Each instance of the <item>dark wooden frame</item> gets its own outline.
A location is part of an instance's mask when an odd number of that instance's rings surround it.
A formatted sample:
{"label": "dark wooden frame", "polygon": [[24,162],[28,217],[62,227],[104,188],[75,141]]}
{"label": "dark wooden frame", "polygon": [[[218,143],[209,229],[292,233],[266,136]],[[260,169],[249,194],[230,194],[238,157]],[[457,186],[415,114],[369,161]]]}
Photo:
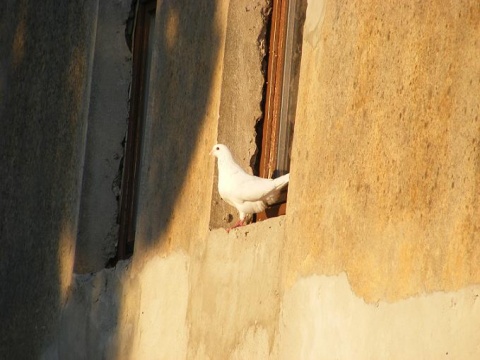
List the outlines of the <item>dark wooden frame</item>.
{"label": "dark wooden frame", "polygon": [[146,80],[146,70],[150,24],[150,14],[155,11],[156,4],[155,0],[139,2],[136,16],[133,50],[132,81],[130,96],[130,106],[127,135],[126,139],[121,192],[119,220],[119,236],[117,250],[117,259],[124,259],[129,257],[133,254],[135,235],[136,207],[138,195],[138,187],[141,157],[141,149],[143,130],[144,106],[147,85]]}
{"label": "dark wooden frame", "polygon": [[[279,125],[282,96],[284,64],[285,58],[285,49],[289,0],[273,0],[269,47],[269,54],[267,70],[267,79],[265,107],[259,173],[260,177],[270,178],[276,174],[277,166],[278,130]],[[286,210],[286,201],[268,208],[265,212],[257,214],[256,221],[285,214]]]}

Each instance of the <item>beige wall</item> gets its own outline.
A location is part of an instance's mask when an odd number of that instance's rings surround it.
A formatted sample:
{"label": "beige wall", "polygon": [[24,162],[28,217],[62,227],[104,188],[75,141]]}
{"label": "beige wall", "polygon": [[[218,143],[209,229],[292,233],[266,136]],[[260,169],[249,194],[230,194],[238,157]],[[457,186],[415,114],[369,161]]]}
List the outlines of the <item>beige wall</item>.
{"label": "beige wall", "polygon": [[0,18],[0,270],[0,359],[38,359],[46,344],[55,338],[61,311],[66,299],[72,273],[80,203],[80,190],[82,181],[93,59],[98,8],[98,0],[59,2],[48,2],[4,0],[1,5]]}
{"label": "beige wall", "polygon": [[74,264],[74,272],[79,273],[95,272],[104,268],[108,261],[115,256],[118,239],[118,199],[120,192],[120,186],[123,152],[122,143],[125,139],[128,115],[128,90],[130,85],[132,68],[131,55],[124,37],[117,34],[125,32],[125,23],[131,4],[130,0],[115,1],[100,1],[96,23],[93,64],[91,79],[91,95],[89,101],[88,123],[80,207],[80,212]]}
{"label": "beige wall", "polygon": [[280,353],[284,358],[433,359],[446,355],[461,359],[474,359],[480,355],[479,337],[480,230],[479,225],[480,135],[480,63],[478,42],[480,9],[475,2],[461,1],[448,4],[435,2],[393,4],[373,2],[347,2],[317,1],[309,5],[305,26],[302,65],[287,219],[283,274],[285,291],[282,303]]}
{"label": "beige wall", "polygon": [[480,340],[478,320],[480,316],[479,294],[480,286],[473,286],[454,292],[438,292],[416,296],[390,303],[382,301],[374,304],[368,304],[354,293],[346,275],[343,273],[337,276],[326,276],[312,275],[298,280],[285,294],[282,300],[282,312],[279,319],[279,359],[439,359],[443,358],[464,359],[477,359],[480,352]]}
{"label": "beige wall", "polygon": [[447,5],[433,2],[406,3],[402,6],[383,4],[325,2],[308,8],[305,29],[299,101],[292,166],[292,176],[287,237],[296,247],[288,247],[287,266],[289,274],[317,272],[327,274],[346,272],[355,292],[369,302],[381,300],[394,301],[426,292],[456,290],[480,282],[480,234],[479,149],[480,133],[480,62],[478,40],[480,9],[475,2],[459,1]]}
{"label": "beige wall", "polygon": [[[87,278],[76,277],[65,316],[63,334],[80,334],[74,337],[59,336],[61,345],[79,338],[96,347],[96,357],[127,359],[397,359],[480,359],[480,253],[479,204],[480,58],[478,54],[479,9],[475,2],[459,1],[448,4],[430,1],[401,3],[310,1],[307,10],[287,215],[226,233],[223,229],[209,230],[215,161],[207,155],[216,140],[222,96],[229,78],[226,65],[231,9],[224,1],[211,7],[198,2],[193,10],[184,2],[162,2],[156,28],[157,52],[154,59],[153,102],[149,110],[150,121],[137,233],[139,241],[132,262]],[[110,318],[78,329],[74,320],[91,316],[99,308],[84,306],[90,302],[111,310]],[[99,328],[103,340],[79,336]],[[248,13],[247,9],[239,6],[237,18]],[[197,14],[210,15],[208,25]],[[244,33],[254,42],[259,34]]]}

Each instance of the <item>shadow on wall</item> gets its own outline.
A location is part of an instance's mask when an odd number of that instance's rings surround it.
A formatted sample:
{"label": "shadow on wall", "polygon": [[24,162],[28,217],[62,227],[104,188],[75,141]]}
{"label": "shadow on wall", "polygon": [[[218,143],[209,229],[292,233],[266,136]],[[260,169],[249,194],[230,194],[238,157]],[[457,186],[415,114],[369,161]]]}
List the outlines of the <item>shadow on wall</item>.
{"label": "shadow on wall", "polygon": [[[8,0],[1,4],[0,27],[0,160],[0,237],[2,245],[0,252],[0,310],[0,358],[40,358],[46,346],[54,342],[61,310],[70,279],[77,225],[89,95],[88,82],[98,1],[92,0],[58,3],[48,0],[39,7],[36,2]],[[210,98],[212,82],[219,50],[219,35],[215,20],[217,1],[175,1],[162,1],[157,11],[154,59],[151,80],[151,105],[147,113],[151,123],[148,130],[150,161],[146,179],[149,185],[142,196],[148,201],[142,213],[142,221],[147,233],[142,239],[147,248],[154,245],[168,225],[173,208],[186,177]],[[99,340],[90,338],[85,344],[99,344]],[[85,294],[93,300],[94,294]]]}
{"label": "shadow on wall", "polygon": [[[219,1],[177,0],[157,1],[153,54],[149,88],[149,105],[145,127],[143,164],[141,164],[141,178],[134,259],[141,259],[143,254],[160,245],[170,222],[173,218],[172,213],[181,194],[182,188],[189,175],[188,171],[198,143],[202,141],[199,137],[208,110],[220,47],[220,36],[216,20]],[[115,337],[118,341],[115,358],[130,358],[142,335],[136,323],[140,315],[135,313],[140,305],[140,289],[134,287],[139,285],[136,280],[134,285],[129,285],[123,291],[126,295],[119,299],[118,328]]]}
{"label": "shadow on wall", "polygon": [[0,283],[2,288],[0,294],[0,359],[40,358],[46,345],[52,342],[57,328],[61,309],[70,280],[77,223],[88,97],[89,52],[91,48],[97,2],[93,0],[61,2],[45,1],[40,7],[37,2],[29,0],[20,1],[6,0],[1,4],[0,27],[0,222]]}
{"label": "shadow on wall", "polygon": [[212,90],[212,83],[220,46],[220,35],[216,23],[217,1],[174,0],[162,1],[156,13],[154,51],[150,89],[150,106],[147,112],[146,139],[146,169],[142,170],[142,186],[138,222],[137,245],[148,248],[156,244],[172,219],[173,209],[188,175],[187,171],[197,144],[202,139],[198,139],[199,133],[206,115]]}

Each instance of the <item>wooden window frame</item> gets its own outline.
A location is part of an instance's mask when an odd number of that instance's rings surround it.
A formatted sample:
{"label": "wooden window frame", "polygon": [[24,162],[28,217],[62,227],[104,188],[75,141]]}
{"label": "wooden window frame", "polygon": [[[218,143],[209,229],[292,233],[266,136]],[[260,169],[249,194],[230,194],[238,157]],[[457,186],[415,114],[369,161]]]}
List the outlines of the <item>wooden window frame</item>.
{"label": "wooden window frame", "polygon": [[130,95],[130,105],[127,134],[126,139],[121,191],[119,218],[119,233],[116,260],[129,258],[133,253],[135,240],[136,208],[138,200],[141,157],[145,111],[145,105],[148,83],[147,65],[148,57],[148,47],[149,43],[151,14],[155,12],[156,0],[139,1],[135,19],[133,49],[132,80]]}
{"label": "wooden window frame", "polygon": [[[293,36],[296,6],[296,0],[273,0],[272,7],[267,72],[267,82],[265,98],[265,106],[261,150],[260,158],[259,175],[266,178],[278,177],[288,172],[289,164],[280,166],[278,156],[279,146],[287,146],[281,137],[281,121],[287,121],[288,114],[282,115],[282,107],[290,94],[289,90],[285,86],[291,81],[290,74],[291,62],[291,58]],[[264,212],[257,214],[256,220],[259,221],[285,214],[287,205],[286,194],[285,199],[268,208]],[[294,116],[291,120],[293,127],[294,121]],[[285,74],[287,78],[284,85]],[[290,58],[285,63],[288,55]]]}

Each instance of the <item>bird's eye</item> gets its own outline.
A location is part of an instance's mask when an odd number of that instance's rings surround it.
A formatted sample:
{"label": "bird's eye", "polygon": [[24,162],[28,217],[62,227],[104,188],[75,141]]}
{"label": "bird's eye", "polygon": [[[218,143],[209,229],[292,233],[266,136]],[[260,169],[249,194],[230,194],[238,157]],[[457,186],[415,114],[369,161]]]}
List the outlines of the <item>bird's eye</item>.
{"label": "bird's eye", "polygon": [[217,146],[216,149],[217,151],[221,149]]}

